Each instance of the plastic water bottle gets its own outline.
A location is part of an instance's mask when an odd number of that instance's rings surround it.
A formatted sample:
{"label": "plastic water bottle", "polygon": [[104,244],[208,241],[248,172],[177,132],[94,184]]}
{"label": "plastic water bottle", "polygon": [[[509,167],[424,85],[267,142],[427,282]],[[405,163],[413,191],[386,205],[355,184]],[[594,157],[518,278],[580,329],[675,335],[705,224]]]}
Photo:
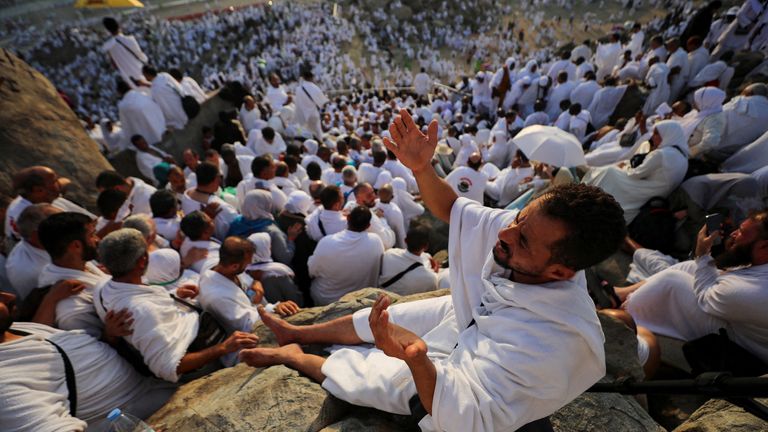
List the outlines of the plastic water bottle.
{"label": "plastic water bottle", "polygon": [[107,417],[110,423],[110,432],[155,432],[150,426],[140,419],[126,413],[123,413],[118,407],[109,413]]}

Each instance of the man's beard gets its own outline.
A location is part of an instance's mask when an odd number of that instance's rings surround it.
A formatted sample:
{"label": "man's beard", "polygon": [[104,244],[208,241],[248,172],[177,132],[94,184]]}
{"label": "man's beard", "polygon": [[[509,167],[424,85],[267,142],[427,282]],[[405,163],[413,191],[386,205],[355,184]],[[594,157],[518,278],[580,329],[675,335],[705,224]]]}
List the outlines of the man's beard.
{"label": "man's beard", "polygon": [[84,247],[82,254],[82,259],[87,262],[88,261],[94,260],[98,258],[98,251],[97,247],[92,246],[84,242],[83,241]]}
{"label": "man's beard", "polygon": [[751,253],[754,242],[748,244],[731,247],[716,257],[715,260],[716,266],[720,269],[724,270],[730,268],[752,265],[752,253]]}
{"label": "man's beard", "polygon": [[493,258],[495,263],[506,270],[511,271],[510,279],[514,279],[514,274],[518,274],[523,275],[536,277],[540,276],[541,272],[534,272],[526,269],[522,269],[515,267],[510,266],[507,261],[510,253],[508,244],[500,240],[499,239],[499,244],[501,249],[505,252],[505,256],[501,256],[497,254],[495,246],[492,252]]}

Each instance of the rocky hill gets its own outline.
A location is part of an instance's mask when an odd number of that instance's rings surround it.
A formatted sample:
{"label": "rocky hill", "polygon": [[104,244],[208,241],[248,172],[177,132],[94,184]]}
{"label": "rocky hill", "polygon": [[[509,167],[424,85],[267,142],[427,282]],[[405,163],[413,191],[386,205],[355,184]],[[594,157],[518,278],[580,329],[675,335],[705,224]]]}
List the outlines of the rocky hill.
{"label": "rocky hill", "polygon": [[9,197],[16,195],[12,189],[12,174],[22,168],[34,165],[45,165],[51,167],[61,176],[69,178],[72,182],[66,193],[67,198],[93,209],[95,205],[96,195],[93,183],[97,174],[112,167],[99,151],[98,146],[86,133],[75,114],[58,94],[53,84],[46,78],[8,50],[2,49],[0,53],[0,156],[0,194]]}

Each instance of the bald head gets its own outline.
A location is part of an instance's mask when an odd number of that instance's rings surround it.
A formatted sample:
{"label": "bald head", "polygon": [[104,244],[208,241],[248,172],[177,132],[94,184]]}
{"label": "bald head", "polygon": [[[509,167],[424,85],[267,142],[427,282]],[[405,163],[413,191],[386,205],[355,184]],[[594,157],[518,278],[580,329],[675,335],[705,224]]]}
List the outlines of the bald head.
{"label": "bald head", "polygon": [[482,165],[482,156],[477,152],[473,152],[469,157],[467,162],[467,166],[475,170],[479,170],[481,165]]}
{"label": "bald head", "polygon": [[768,86],[763,83],[755,83],[746,87],[742,92],[742,96],[759,96],[768,97]]}
{"label": "bald head", "polygon": [[393,189],[392,185],[388,183],[379,188],[378,193],[379,198],[380,202],[385,203],[390,203],[394,196]]}
{"label": "bald head", "polygon": [[33,203],[50,203],[60,196],[60,186],[58,180],[58,176],[55,171],[48,167],[42,166],[33,166],[21,170],[16,173],[13,178],[13,187],[22,196]]}
{"label": "bald head", "polygon": [[219,265],[223,266],[238,265],[246,266],[251,261],[254,251],[254,247],[251,242],[243,238],[231,236],[226,238],[222,244],[219,253]]}

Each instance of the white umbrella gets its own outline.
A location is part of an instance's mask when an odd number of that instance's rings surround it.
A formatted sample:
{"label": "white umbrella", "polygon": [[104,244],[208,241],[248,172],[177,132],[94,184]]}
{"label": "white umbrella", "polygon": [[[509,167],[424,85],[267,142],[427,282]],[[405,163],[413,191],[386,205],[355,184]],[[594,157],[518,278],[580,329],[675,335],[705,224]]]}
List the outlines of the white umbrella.
{"label": "white umbrella", "polygon": [[573,167],[587,164],[581,144],[575,136],[556,127],[534,125],[524,129],[513,138],[513,143],[530,159],[558,167]]}

